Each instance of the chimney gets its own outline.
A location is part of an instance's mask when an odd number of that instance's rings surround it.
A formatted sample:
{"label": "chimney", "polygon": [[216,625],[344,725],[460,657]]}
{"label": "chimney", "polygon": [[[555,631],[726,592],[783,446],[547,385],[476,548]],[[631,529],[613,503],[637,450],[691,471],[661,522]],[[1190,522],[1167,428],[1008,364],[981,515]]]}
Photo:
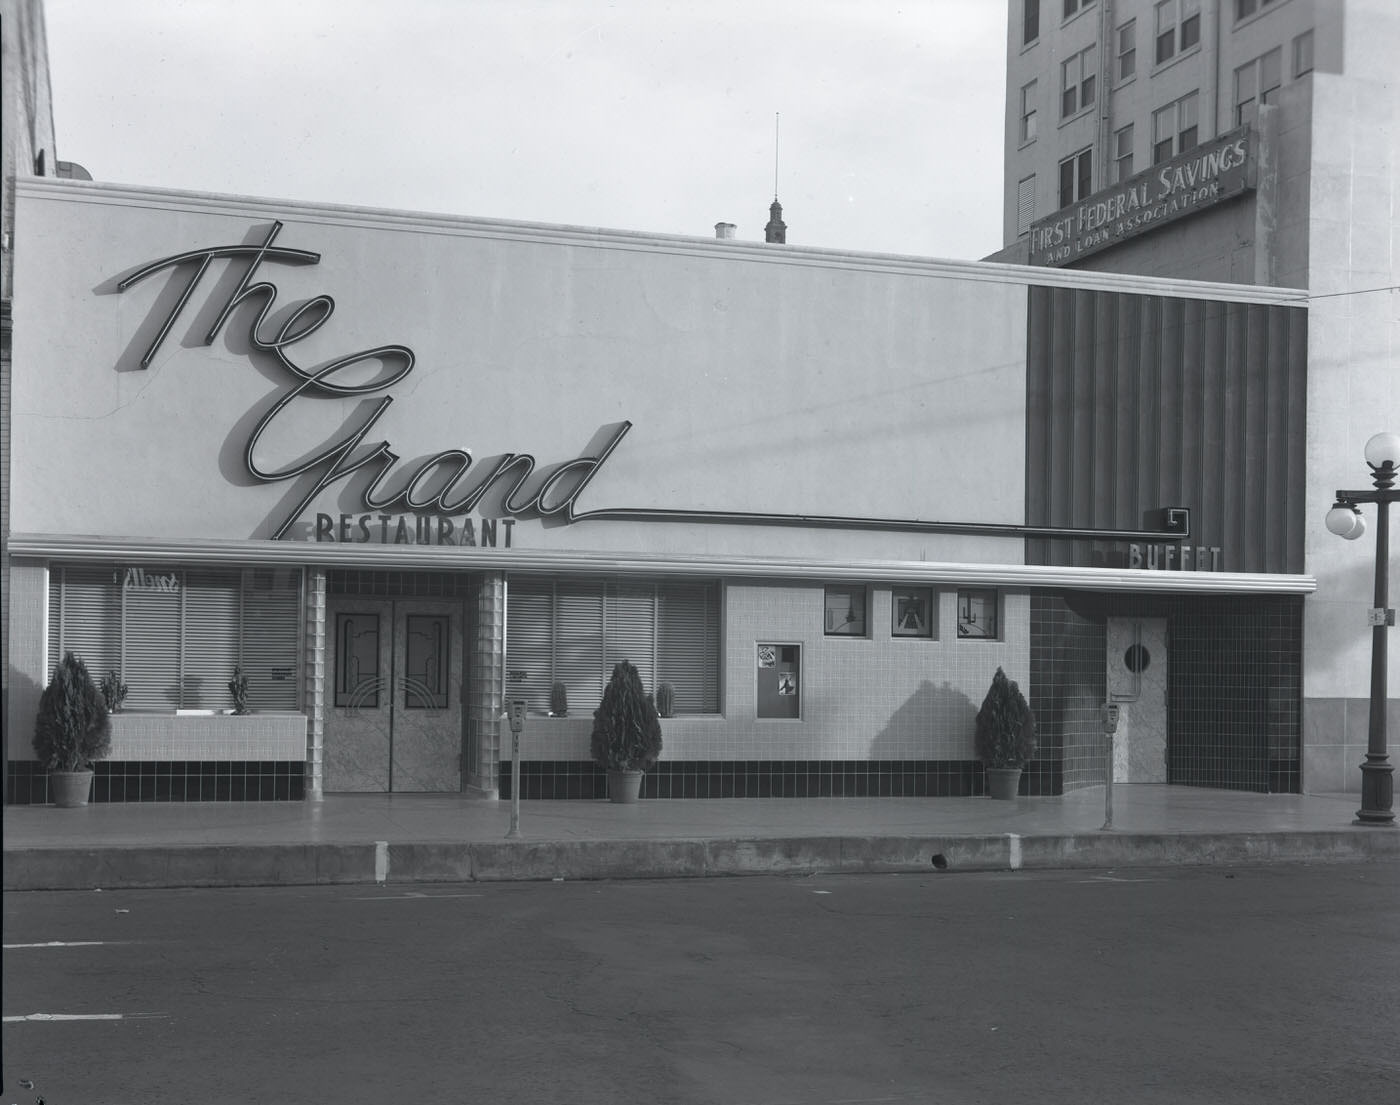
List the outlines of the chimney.
{"label": "chimney", "polygon": [[735,239],[736,224],[725,222],[719,222],[715,224],[715,238],[724,240]]}

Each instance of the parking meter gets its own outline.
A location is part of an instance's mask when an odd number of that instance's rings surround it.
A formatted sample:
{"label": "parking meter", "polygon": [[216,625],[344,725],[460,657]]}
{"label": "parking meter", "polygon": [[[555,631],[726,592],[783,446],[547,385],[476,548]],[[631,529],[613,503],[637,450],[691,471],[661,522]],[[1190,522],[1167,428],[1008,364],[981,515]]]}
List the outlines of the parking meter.
{"label": "parking meter", "polygon": [[1106,702],[1101,708],[1101,718],[1106,739],[1105,806],[1105,822],[1102,829],[1108,830],[1113,828],[1112,791],[1114,768],[1114,735],[1118,726],[1120,714],[1120,704]]}

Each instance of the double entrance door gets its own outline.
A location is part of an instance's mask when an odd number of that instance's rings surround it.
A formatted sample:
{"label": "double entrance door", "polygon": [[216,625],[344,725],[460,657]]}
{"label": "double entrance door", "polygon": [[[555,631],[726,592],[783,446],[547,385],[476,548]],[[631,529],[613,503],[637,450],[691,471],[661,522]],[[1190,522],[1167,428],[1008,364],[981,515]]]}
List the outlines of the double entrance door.
{"label": "double entrance door", "polygon": [[323,788],[328,792],[457,792],[463,788],[463,620],[461,602],[338,596],[327,600],[328,686],[323,759]]}

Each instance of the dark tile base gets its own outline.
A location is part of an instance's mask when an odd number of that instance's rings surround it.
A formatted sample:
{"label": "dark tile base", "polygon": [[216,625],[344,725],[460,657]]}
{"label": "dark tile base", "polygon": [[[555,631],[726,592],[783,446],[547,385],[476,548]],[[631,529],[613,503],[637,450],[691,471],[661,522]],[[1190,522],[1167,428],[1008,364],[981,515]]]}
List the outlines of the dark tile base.
{"label": "dark tile base", "polygon": [[[301,801],[305,796],[305,764],[301,761],[101,761],[95,764],[90,802]],[[36,761],[13,761],[8,764],[6,802],[17,805],[50,803],[47,771]]]}
{"label": "dark tile base", "polygon": [[[985,793],[983,769],[976,761],[661,761],[643,776],[642,798],[700,798],[935,797],[977,796]],[[524,761],[521,765],[521,799],[600,799],[608,797],[606,772],[593,761]],[[1021,795],[1057,794],[1060,780],[1058,766],[1033,764],[1022,773]],[[500,764],[499,787],[501,798],[512,797],[511,764]]]}

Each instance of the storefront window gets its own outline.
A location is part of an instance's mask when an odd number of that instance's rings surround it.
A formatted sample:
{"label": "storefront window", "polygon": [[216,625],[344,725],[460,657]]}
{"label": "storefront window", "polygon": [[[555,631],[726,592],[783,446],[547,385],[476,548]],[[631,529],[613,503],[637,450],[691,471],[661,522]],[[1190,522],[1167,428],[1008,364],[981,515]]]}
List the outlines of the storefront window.
{"label": "storefront window", "polygon": [[570,715],[590,716],[616,663],[626,659],[636,666],[647,691],[653,694],[662,682],[672,684],[676,714],[711,714],[719,712],[719,586],[713,582],[512,578],[508,586],[506,688],[507,698],[524,698],[532,712],[549,712],[552,686],[557,682],[565,686]]}
{"label": "storefront window", "polygon": [[195,569],[117,565],[54,565],[50,572],[49,662],[52,667],[69,650],[82,657],[96,679],[114,670],[129,687],[124,710],[220,709],[232,706],[227,685],[238,665],[249,677],[249,700],[254,710],[294,710],[298,708],[298,660],[301,637],[301,572],[297,569]]}

